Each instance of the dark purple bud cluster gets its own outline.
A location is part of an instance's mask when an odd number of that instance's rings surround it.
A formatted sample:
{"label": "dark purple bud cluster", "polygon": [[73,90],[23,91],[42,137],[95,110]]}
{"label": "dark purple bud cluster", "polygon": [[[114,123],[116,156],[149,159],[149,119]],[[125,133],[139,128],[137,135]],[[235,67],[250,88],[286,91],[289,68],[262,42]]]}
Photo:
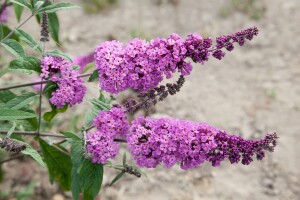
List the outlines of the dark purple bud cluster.
{"label": "dark purple bud cluster", "polygon": [[26,149],[26,145],[25,144],[21,144],[14,140],[7,137],[3,137],[5,138],[0,138],[0,148],[3,148],[4,150],[16,153],[20,153],[22,151]]}
{"label": "dark purple bud cluster", "polygon": [[264,139],[256,140],[246,140],[238,136],[233,135],[229,135],[223,132],[220,132],[215,135],[214,139],[217,145],[217,147],[210,151],[207,155],[207,160],[211,162],[213,166],[219,166],[221,161],[222,161],[227,157],[231,163],[237,163],[241,161],[243,165],[248,165],[253,161],[252,157],[255,155],[258,160],[262,160],[265,156],[265,151],[273,152],[275,147],[277,143],[276,139],[279,139],[276,133],[267,134]]}
{"label": "dark purple bud cluster", "polygon": [[127,111],[131,113],[137,109],[142,108],[147,110],[151,107],[152,103],[154,106],[158,101],[162,101],[168,97],[168,95],[174,95],[178,92],[179,92],[185,81],[184,75],[180,75],[179,79],[174,83],[167,83],[165,86],[163,85],[160,86],[150,90],[149,91],[144,93],[141,93],[137,96],[141,99],[140,100],[139,102],[134,99],[129,99],[125,102],[124,106],[127,110]]}
{"label": "dark purple bud cluster", "polygon": [[43,12],[42,16],[41,29],[42,27],[41,32],[41,37],[40,41],[44,42],[48,42],[49,40],[49,36],[48,21],[48,14],[45,12]]}
{"label": "dark purple bud cluster", "polygon": [[243,46],[245,42],[245,39],[252,40],[254,36],[257,36],[258,34],[258,28],[256,27],[252,27],[247,29],[246,29],[233,34],[228,35],[224,35],[216,38],[216,44],[212,54],[213,56],[214,57],[220,60],[225,56],[225,51],[224,53],[221,49],[225,48],[228,51],[232,51],[234,48],[234,43],[238,43],[241,46]]}

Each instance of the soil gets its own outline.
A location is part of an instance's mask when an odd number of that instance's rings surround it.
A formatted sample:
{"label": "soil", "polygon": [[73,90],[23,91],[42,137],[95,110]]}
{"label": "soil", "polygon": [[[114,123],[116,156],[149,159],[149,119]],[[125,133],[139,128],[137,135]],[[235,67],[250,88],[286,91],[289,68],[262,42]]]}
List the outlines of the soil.
{"label": "soil", "polygon": [[[212,37],[234,32],[255,25],[261,30],[259,36],[243,47],[238,47],[221,61],[212,59],[204,65],[194,64],[192,73],[187,79],[180,93],[157,104],[154,112],[149,113],[154,117],[169,116],[186,120],[206,122],[234,134],[241,135],[246,138],[261,138],[265,133],[276,131],[280,138],[274,153],[270,154],[262,161],[255,161],[249,166],[238,164],[232,165],[228,162],[224,162],[221,167],[214,168],[207,163],[196,169],[185,171],[176,166],[170,169],[159,167],[155,169],[145,169],[148,178],[137,178],[127,175],[115,185],[109,188],[108,184],[117,172],[110,169],[105,169],[104,182],[98,199],[116,199],[197,200],[242,200],[300,200],[300,150],[299,146],[300,136],[300,65],[300,30],[299,26],[300,14],[300,0],[273,0],[272,2],[265,0],[259,2],[263,8],[258,19],[252,19],[250,11],[246,12],[232,8],[227,16],[221,13],[228,1],[222,0],[185,0],[130,0],[120,2],[116,5],[97,14],[87,14],[81,9],[63,11],[59,13],[61,24],[61,37],[64,51],[73,57],[91,52],[100,42],[113,38],[124,42],[128,41],[135,35],[151,38],[156,37],[166,37],[174,31],[184,37],[189,33],[195,32]],[[3,165],[5,173],[4,181],[0,185],[0,191],[17,191],[31,182],[35,183],[35,194],[28,199],[71,199],[70,193],[63,193],[57,186],[49,184],[47,172],[29,159],[12,161]],[[87,99],[97,96],[98,92],[96,84],[90,84]],[[83,104],[67,112],[84,113],[89,104]],[[24,27],[25,30],[35,30],[38,37],[38,26],[33,21]],[[2,79],[2,83],[6,81],[18,82],[17,76],[5,75]],[[54,48],[53,43],[46,48]],[[82,3],[74,0],[69,2]],[[12,19],[9,23],[16,24]],[[122,151],[127,151],[125,146]]]}

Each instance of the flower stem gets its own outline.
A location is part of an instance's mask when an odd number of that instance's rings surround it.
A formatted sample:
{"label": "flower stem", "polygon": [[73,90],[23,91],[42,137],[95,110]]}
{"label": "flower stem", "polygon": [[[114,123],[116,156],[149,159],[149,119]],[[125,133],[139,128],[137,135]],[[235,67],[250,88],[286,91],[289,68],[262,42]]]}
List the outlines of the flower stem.
{"label": "flower stem", "polygon": [[[23,87],[36,85],[43,84],[51,82],[50,80],[43,80],[45,81],[32,82],[23,84],[19,84],[11,86],[2,87],[1,86],[0,91],[4,90],[8,90],[12,89],[19,88]],[[92,75],[92,73],[86,73],[88,74],[84,74],[77,76],[80,77],[86,77]]]}

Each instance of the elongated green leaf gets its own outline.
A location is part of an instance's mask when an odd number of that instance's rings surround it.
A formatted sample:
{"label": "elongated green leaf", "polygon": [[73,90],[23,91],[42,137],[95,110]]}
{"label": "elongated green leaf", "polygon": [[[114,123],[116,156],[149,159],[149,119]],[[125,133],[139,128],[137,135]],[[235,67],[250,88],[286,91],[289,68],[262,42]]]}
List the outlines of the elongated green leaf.
{"label": "elongated green leaf", "polygon": [[34,4],[33,8],[33,12],[34,12],[41,8],[45,2],[46,1],[41,1],[43,0],[39,1],[36,1]]}
{"label": "elongated green leaf", "polygon": [[0,23],[0,41],[4,38],[4,34],[3,27],[2,23]]}
{"label": "elongated green leaf", "polygon": [[13,122],[13,125],[7,133],[7,137],[10,137],[13,132],[15,129],[17,124],[15,123],[17,122]]}
{"label": "elongated green leaf", "polygon": [[[3,33],[3,38],[2,39],[6,36],[11,32],[11,29],[7,26],[3,24],[0,23],[2,25]],[[10,36],[10,39],[15,39],[13,40],[19,41],[19,40],[18,36],[14,33]]]}
{"label": "elongated green leaf", "polygon": [[0,100],[1,102],[6,103],[16,97],[18,95],[16,95],[12,92],[9,90],[4,90],[0,91]]}
{"label": "elongated green leaf", "polygon": [[36,131],[38,127],[38,121],[36,117],[34,118],[32,118],[20,120],[16,120],[18,127],[20,127],[20,129],[28,131]]}
{"label": "elongated green leaf", "polygon": [[33,74],[31,73],[36,72],[39,74],[41,71],[40,64],[41,66],[40,60],[34,57],[26,57],[22,58],[19,58],[14,60],[10,63],[9,68],[11,70],[18,71],[22,73],[29,74]]}
{"label": "elongated green leaf", "polygon": [[70,157],[53,147],[48,144],[44,140],[40,139],[40,144],[44,157],[45,162],[46,162],[50,177],[50,181],[52,184],[54,180],[58,181],[62,189],[66,190],[70,190],[71,186],[71,173],[72,165]]}
{"label": "elongated green leaf", "polygon": [[14,8],[14,10],[18,23],[20,21],[23,11],[24,7],[19,5],[20,4],[13,4]]}
{"label": "elongated green leaf", "polygon": [[59,35],[60,25],[58,17],[56,13],[50,13],[48,14],[49,24],[50,34],[53,40],[55,41],[57,46],[59,46],[60,42]]}
{"label": "elongated green leaf", "polygon": [[17,4],[25,8],[27,8],[31,10],[32,8],[31,4],[26,0],[11,0],[9,1],[15,4]]}
{"label": "elongated green leaf", "polygon": [[4,48],[16,57],[18,58],[19,57],[25,57],[25,53],[23,48],[22,47],[16,40],[12,39],[8,39],[1,43],[1,44]]}
{"label": "elongated green leaf", "polygon": [[22,95],[18,96],[11,100],[6,103],[6,106],[9,108],[14,109],[16,110],[21,108],[25,106],[34,99],[37,95],[38,94],[32,93],[23,93]]}
{"label": "elongated green leaf", "polygon": [[22,151],[23,154],[31,156],[35,161],[43,167],[44,167],[45,169],[46,165],[43,160],[40,154],[34,149],[30,146],[31,145],[26,144],[26,149]]}
{"label": "elongated green leaf", "polygon": [[92,82],[97,81],[99,76],[98,71],[99,70],[94,70],[91,76],[89,77],[88,82]]}
{"label": "elongated green leaf", "polygon": [[126,163],[126,152],[124,152],[123,157],[123,167]]}
{"label": "elongated green leaf", "polygon": [[19,110],[15,110],[7,108],[2,108],[4,109],[0,109],[0,120],[12,120],[25,119],[32,118],[36,117],[36,115],[32,113]]}
{"label": "elongated green leaf", "polygon": [[122,172],[121,172],[118,174],[116,176],[112,181],[110,184],[110,186],[111,186],[119,180],[124,174],[123,170]]}
{"label": "elongated green leaf", "polygon": [[74,200],[79,200],[79,195],[81,191],[80,182],[80,177],[78,173],[78,169],[79,169],[83,161],[82,146],[82,142],[79,140],[75,139],[71,139],[71,156],[72,166],[72,170],[71,175],[72,173],[71,184],[71,189],[73,197]]}
{"label": "elongated green leaf", "polygon": [[92,200],[96,197],[100,190],[102,184],[103,176],[103,165],[99,164],[94,164],[92,163],[88,160],[84,160],[84,161],[80,169],[79,176],[80,174],[80,183],[81,189],[83,193],[83,200]]}
{"label": "elongated green leaf", "polygon": [[19,38],[35,50],[36,50],[41,53],[42,51],[42,49],[39,43],[32,38],[29,34],[20,29],[16,29],[15,32],[19,37]]}
{"label": "elongated green leaf", "polygon": [[57,4],[50,5],[43,8],[38,11],[38,13],[42,13],[44,12],[51,13],[61,10],[69,9],[74,8],[79,8],[79,7],[73,4],[69,3],[55,3]]}
{"label": "elongated green leaf", "polygon": [[68,138],[78,141],[82,140],[81,139],[79,136],[74,133],[70,132],[60,132]]}
{"label": "elongated green leaf", "polygon": [[0,70],[0,78],[4,75],[9,71],[8,67],[4,67],[4,68]]}
{"label": "elongated green leaf", "polygon": [[69,56],[62,52],[58,50],[53,50],[55,51],[47,52],[45,54],[50,56],[61,57],[66,59],[70,61],[72,61],[72,60]]}

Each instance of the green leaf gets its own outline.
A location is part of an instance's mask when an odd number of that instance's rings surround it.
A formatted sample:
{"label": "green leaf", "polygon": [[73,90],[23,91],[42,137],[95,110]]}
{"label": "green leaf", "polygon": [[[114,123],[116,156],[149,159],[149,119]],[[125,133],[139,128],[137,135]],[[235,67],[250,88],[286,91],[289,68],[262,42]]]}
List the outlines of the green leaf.
{"label": "green leaf", "polygon": [[28,144],[26,144],[26,149],[21,152],[25,155],[28,155],[32,157],[35,161],[43,167],[45,168],[46,166],[40,154]]}
{"label": "green leaf", "polygon": [[80,177],[78,171],[78,170],[82,164],[83,160],[82,143],[81,141],[77,141],[77,139],[73,140],[72,138],[71,140],[71,156],[72,166],[72,170],[71,175],[72,173],[71,184],[71,189],[73,197],[73,199],[78,200],[79,200],[79,195],[81,191],[80,182]]}
{"label": "green leaf", "polygon": [[1,22],[0,25],[0,42],[4,37],[3,26]]}
{"label": "green leaf", "polygon": [[48,14],[49,24],[50,34],[53,40],[56,42],[56,43],[58,47],[60,43],[59,34],[60,26],[58,17],[56,13],[50,13]]}
{"label": "green leaf", "polygon": [[44,12],[51,13],[61,10],[69,9],[74,8],[79,8],[79,7],[73,4],[69,3],[58,3],[56,4],[50,5],[43,8],[38,11],[38,13],[42,13]]}
{"label": "green leaf", "polygon": [[16,33],[22,41],[23,41],[35,50],[36,50],[41,53],[42,51],[42,49],[39,43],[32,38],[29,34],[20,29],[16,29],[15,31]]}
{"label": "green leaf", "polygon": [[83,200],[92,200],[96,197],[100,190],[102,184],[103,176],[103,165],[101,164],[94,164],[92,163],[88,160],[84,160],[84,161],[80,169],[79,176],[80,174],[80,186],[83,193]]}
{"label": "green leaf", "polygon": [[7,137],[11,137],[11,135],[14,131],[16,127],[16,125],[17,125],[15,121],[14,120],[13,125],[7,133]]}
{"label": "green leaf", "polygon": [[119,180],[124,174],[123,170],[122,172],[121,172],[118,174],[116,176],[112,181],[109,186],[111,186]]}
{"label": "green leaf", "polygon": [[72,139],[76,141],[81,141],[81,138],[77,135],[75,133],[69,132],[60,132],[68,138]]}
{"label": "green leaf", "polygon": [[25,106],[34,99],[37,95],[38,94],[32,93],[24,93],[7,102],[6,105],[9,108],[14,109],[16,110],[24,107]]}
{"label": "green leaf", "polygon": [[61,57],[66,59],[70,61],[72,61],[72,60],[69,56],[62,52],[58,50],[53,50],[55,51],[47,52],[45,54],[50,56]]}
{"label": "green leaf", "polygon": [[40,144],[49,173],[50,177],[50,181],[52,184],[54,179],[55,180],[59,182],[60,186],[63,190],[70,190],[71,186],[71,173],[72,165],[70,157],[53,147],[48,144],[44,140],[40,139]]}
{"label": "green leaf", "polygon": [[16,57],[18,58],[19,57],[25,57],[25,53],[23,48],[22,47],[16,40],[12,39],[8,39],[1,43],[1,44],[4,48]]}
{"label": "green leaf", "polygon": [[23,12],[24,7],[23,7],[18,4],[13,4],[14,8],[14,11],[18,22],[20,22],[21,17]]}
{"label": "green leaf", "polygon": [[45,2],[46,1],[36,1],[33,7],[33,12],[34,12],[41,8]]}
{"label": "green leaf", "polygon": [[0,120],[13,120],[24,119],[36,117],[36,115],[32,113],[19,110],[17,110],[6,108],[2,108],[4,109],[0,109]]}
{"label": "green leaf", "polygon": [[21,120],[16,120],[18,127],[20,127],[21,130],[32,131],[36,131],[38,127],[38,122],[37,117],[35,117],[33,118],[25,119]]}
{"label": "green leaf", "polygon": [[41,66],[40,60],[34,57],[25,57],[23,58],[19,58],[12,61],[11,62],[9,66],[10,71],[11,70],[18,71],[22,73],[29,74],[33,74],[31,73],[36,72],[39,74],[41,71],[40,64]]}
{"label": "green leaf", "polygon": [[1,69],[3,70],[0,70],[0,78],[4,75],[9,71],[8,67],[4,67],[4,68]]}
{"label": "green leaf", "polygon": [[[3,34],[3,38],[2,39],[6,36],[11,32],[11,29],[7,26],[3,24],[2,23]],[[18,36],[14,33],[10,36],[10,39],[15,39],[13,40],[19,41],[19,40]]]}
{"label": "green leaf", "polygon": [[88,82],[92,82],[97,81],[99,76],[98,71],[99,70],[94,70],[91,76],[89,77]]}
{"label": "green leaf", "polygon": [[1,102],[6,103],[16,97],[18,95],[16,95],[12,92],[9,90],[4,90],[0,91],[0,100]]}
{"label": "green leaf", "polygon": [[52,108],[52,110],[48,112],[47,112],[43,115],[43,119],[48,122],[51,122],[54,117],[59,113],[63,113],[64,112],[68,109],[68,105],[66,105],[62,108],[57,108],[51,104]]}
{"label": "green leaf", "polygon": [[15,4],[17,4],[25,8],[27,8],[31,10],[32,10],[32,7],[30,3],[26,0],[11,0],[9,1]]}

